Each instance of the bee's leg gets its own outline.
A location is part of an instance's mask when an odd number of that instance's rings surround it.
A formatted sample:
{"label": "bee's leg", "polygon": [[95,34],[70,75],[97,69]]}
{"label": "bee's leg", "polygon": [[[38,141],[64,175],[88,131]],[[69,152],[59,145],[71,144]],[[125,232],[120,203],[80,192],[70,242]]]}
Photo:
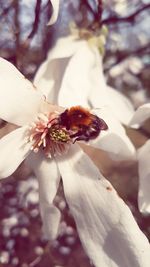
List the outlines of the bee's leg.
{"label": "bee's leg", "polygon": [[88,142],[90,138],[87,136],[83,135],[78,137],[74,140],[73,144],[74,143],[77,141],[83,141]]}

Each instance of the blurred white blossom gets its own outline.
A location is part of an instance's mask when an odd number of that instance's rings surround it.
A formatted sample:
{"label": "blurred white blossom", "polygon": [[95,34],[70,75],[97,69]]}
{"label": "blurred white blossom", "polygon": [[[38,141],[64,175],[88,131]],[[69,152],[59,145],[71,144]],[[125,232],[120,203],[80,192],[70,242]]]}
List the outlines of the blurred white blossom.
{"label": "blurred white blossom", "polygon": [[[139,148],[137,153],[139,168],[139,185],[138,202],[139,208],[141,212],[146,214],[150,214],[150,140],[149,140],[140,148]],[[150,119],[150,102],[139,107],[136,111],[130,123],[130,125],[131,125],[137,128],[143,125],[144,122],[148,119]]]}

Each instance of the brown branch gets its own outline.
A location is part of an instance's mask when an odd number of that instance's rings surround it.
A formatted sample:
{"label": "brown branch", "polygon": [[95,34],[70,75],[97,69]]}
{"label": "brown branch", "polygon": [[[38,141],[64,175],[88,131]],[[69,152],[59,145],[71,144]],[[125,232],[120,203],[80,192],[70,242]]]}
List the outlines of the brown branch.
{"label": "brown branch", "polygon": [[98,0],[98,6],[97,10],[98,8],[97,13],[98,14],[100,21],[100,25],[102,22],[102,17],[103,7],[102,0]]}
{"label": "brown branch", "polygon": [[[110,66],[107,68],[105,68],[105,72],[107,72],[113,67],[120,63],[121,61],[125,60],[129,57],[135,55],[139,55],[137,56],[142,55],[149,54],[150,52],[150,45],[149,43],[146,45],[141,47],[136,50],[132,51],[123,51],[117,52],[117,55],[115,63],[114,63]],[[114,56],[114,53],[110,52],[112,51],[107,51],[107,55],[106,53],[105,59],[110,58],[112,56]]]}
{"label": "brown branch", "polygon": [[2,13],[0,15],[0,19],[6,16],[13,5],[14,4],[14,0],[10,3],[10,5],[3,9]]}
{"label": "brown branch", "polygon": [[102,5],[102,1],[100,0],[98,0],[98,6],[96,11],[93,9],[91,5],[90,5],[88,0],[81,2],[82,4],[86,6],[87,10],[91,13],[94,19],[94,22],[100,25],[103,24],[114,24],[126,22],[130,23],[134,22],[137,16],[142,12],[149,9],[150,8],[150,4],[144,5],[138,9],[132,14],[128,16],[124,17],[114,16],[108,17],[107,19],[101,20],[102,16],[103,9]]}
{"label": "brown branch", "polygon": [[15,55],[15,65],[18,67],[19,58],[20,54],[20,29],[19,14],[20,9],[19,8],[19,0],[14,0],[14,6],[13,4],[14,10],[14,25],[15,29],[14,27],[15,41],[16,52]]}
{"label": "brown branch", "polygon": [[22,44],[22,53],[25,50],[29,49],[30,44],[33,38],[37,32],[39,24],[40,18],[41,6],[42,0],[37,0],[36,3],[35,10],[34,14],[35,12],[35,17],[32,27],[32,29],[25,41]]}
{"label": "brown branch", "polygon": [[32,29],[30,33],[27,38],[27,40],[29,40],[33,38],[36,33],[38,29],[40,18],[41,4],[42,0],[38,0],[36,1],[35,12],[35,19],[33,24]]}
{"label": "brown branch", "polygon": [[150,8],[150,4],[146,4],[148,5],[145,5],[138,9],[132,14],[130,16],[124,17],[119,17],[113,16],[103,20],[102,23],[103,24],[113,24],[123,22],[131,23],[135,21],[136,17],[142,12],[149,9]]}
{"label": "brown branch", "polygon": [[87,0],[85,1],[83,1],[83,3],[86,7],[89,12],[93,15],[95,22],[100,22],[101,21],[102,11],[102,0],[98,0],[98,4],[96,12],[89,3],[89,1]]}

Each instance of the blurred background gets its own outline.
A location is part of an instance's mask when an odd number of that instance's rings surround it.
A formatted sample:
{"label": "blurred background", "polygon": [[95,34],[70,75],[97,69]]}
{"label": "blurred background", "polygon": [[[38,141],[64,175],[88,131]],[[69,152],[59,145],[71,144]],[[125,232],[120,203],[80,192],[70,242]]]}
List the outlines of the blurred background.
{"label": "blurred background", "polygon": [[[61,0],[61,4],[58,21],[54,26],[46,26],[52,14],[52,7],[49,0],[0,0],[0,55],[14,64],[31,81],[40,65],[45,59],[48,52],[55,44],[56,40],[61,36],[66,36],[69,32],[69,23],[75,21],[79,28],[86,28],[95,31],[103,25],[107,25],[109,33],[107,39],[103,61],[107,83],[130,98],[135,108],[144,103],[148,102],[150,98],[150,53],[150,37],[149,33],[150,17],[150,1],[146,0],[110,0],[100,1],[97,8],[94,0]],[[28,168],[23,163],[18,171],[11,177],[0,182],[0,267],[4,266],[8,267],[12,266],[25,267],[87,267],[91,266],[89,261],[84,253],[78,237],[74,222],[70,214],[66,203],[64,199],[62,186],[60,186],[58,195],[55,200],[56,204],[62,211],[62,220],[59,238],[51,245],[42,238],[41,221],[39,213],[38,200],[38,185],[36,180]],[[149,239],[150,237],[150,217],[143,217],[139,212],[137,206],[137,199],[138,181],[137,166],[129,164],[115,165],[107,158],[105,154],[100,154],[99,157],[103,166],[103,171],[117,189],[120,195],[130,207],[140,227]],[[150,135],[148,131],[132,131],[129,133],[135,145],[140,146]],[[13,129],[13,126],[7,124],[3,121],[0,126],[0,136]],[[108,163],[106,167],[103,161]]]}

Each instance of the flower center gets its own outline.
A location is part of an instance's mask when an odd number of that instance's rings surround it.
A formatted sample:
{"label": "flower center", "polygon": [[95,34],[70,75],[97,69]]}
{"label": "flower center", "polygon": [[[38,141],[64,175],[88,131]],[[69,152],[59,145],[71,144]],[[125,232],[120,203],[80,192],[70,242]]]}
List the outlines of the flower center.
{"label": "flower center", "polygon": [[48,116],[43,114],[39,114],[37,120],[30,126],[27,134],[28,136],[27,142],[32,143],[31,149],[36,153],[41,149],[47,157],[54,157],[62,154],[68,151],[70,145],[78,141],[83,141],[87,142],[92,139],[94,139],[100,134],[101,130],[107,130],[108,128],[107,124],[101,119],[95,115],[91,114],[90,111],[79,106],[78,106],[67,109],[63,113],[55,112],[51,112]]}
{"label": "flower center", "polygon": [[42,150],[47,157],[53,157],[57,155],[61,155],[63,153],[67,151],[72,142],[69,134],[65,127],[61,126],[59,120],[59,114],[56,112],[52,112],[47,116],[43,114],[40,114],[37,119],[37,121],[32,124],[28,132],[28,142],[32,143],[31,151],[32,150],[36,153],[40,150]]}
{"label": "flower center", "polygon": [[55,142],[66,142],[70,139],[69,135],[66,130],[62,128],[61,130],[61,128],[57,129],[56,127],[51,127],[51,128],[49,132],[49,133],[51,140],[53,140]]}

